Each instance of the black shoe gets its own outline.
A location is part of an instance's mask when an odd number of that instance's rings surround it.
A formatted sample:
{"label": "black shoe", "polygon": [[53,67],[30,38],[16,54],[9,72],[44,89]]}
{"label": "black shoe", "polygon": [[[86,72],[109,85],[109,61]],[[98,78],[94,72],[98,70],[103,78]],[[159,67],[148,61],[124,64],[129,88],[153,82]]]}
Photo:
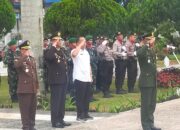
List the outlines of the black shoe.
{"label": "black shoe", "polygon": [[68,123],[64,121],[62,121],[62,124],[65,126],[70,126],[71,124],[72,123]]}
{"label": "black shoe", "polygon": [[52,127],[57,128],[64,128],[64,124],[62,123],[57,123],[53,125],[52,126]]}
{"label": "black shoe", "polygon": [[17,103],[19,101],[17,100],[19,99],[15,98],[10,99],[12,100],[12,103]]}
{"label": "black shoe", "polygon": [[118,90],[116,90],[116,94],[126,94],[128,92],[126,90],[122,89]]}
{"label": "black shoe", "polygon": [[161,130],[161,128],[153,127],[152,126],[151,130]]}
{"label": "black shoe", "polygon": [[100,93],[101,91],[102,90],[96,89],[94,93]]}
{"label": "black shoe", "polygon": [[77,117],[77,119],[75,120],[80,121],[86,121],[88,119],[84,117],[79,116],[81,117]]}
{"label": "black shoe", "polygon": [[86,117],[85,118],[88,120],[93,120],[93,117],[88,114],[84,116]]}
{"label": "black shoe", "polygon": [[35,128],[30,128],[30,130],[38,130]]}
{"label": "black shoe", "polygon": [[106,92],[104,92],[104,96],[102,97],[106,98],[110,98],[113,97],[108,91]]}

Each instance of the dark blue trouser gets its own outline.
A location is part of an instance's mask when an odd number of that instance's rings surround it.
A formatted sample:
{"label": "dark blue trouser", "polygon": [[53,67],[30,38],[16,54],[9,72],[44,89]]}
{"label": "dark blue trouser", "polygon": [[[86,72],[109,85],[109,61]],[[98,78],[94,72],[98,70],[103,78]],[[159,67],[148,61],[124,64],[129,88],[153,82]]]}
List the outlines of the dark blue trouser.
{"label": "dark blue trouser", "polygon": [[65,112],[65,105],[66,89],[66,85],[50,85],[51,87],[51,121],[52,125],[54,125],[59,122],[62,122],[64,118]]}
{"label": "dark blue trouser", "polygon": [[118,90],[122,89],[122,85],[123,87],[125,77],[127,65],[127,60],[120,59],[116,59],[118,60],[115,60],[115,67],[116,65],[115,70],[115,81],[116,89]]}

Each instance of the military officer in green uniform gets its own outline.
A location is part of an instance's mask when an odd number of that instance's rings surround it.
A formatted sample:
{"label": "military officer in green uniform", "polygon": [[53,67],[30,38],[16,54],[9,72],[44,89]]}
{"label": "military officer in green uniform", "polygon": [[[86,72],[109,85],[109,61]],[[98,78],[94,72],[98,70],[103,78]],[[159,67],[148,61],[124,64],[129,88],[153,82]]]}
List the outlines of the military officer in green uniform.
{"label": "military officer in green uniform", "polygon": [[94,89],[96,86],[96,80],[97,66],[97,53],[94,45],[93,44],[93,36],[91,35],[86,35],[85,39],[86,37],[86,48],[90,56],[90,62],[92,70],[93,81],[92,85]]}
{"label": "military officer in green uniform", "polygon": [[44,84],[45,94],[50,92],[49,88],[48,77],[48,65],[46,60],[45,59],[45,53],[47,52],[49,44],[49,42],[47,38],[44,38],[43,45],[43,62],[42,60],[43,67],[42,65],[43,69],[43,80]]}
{"label": "military officer in green uniform", "polygon": [[92,77],[93,81],[91,85],[92,86],[91,89],[92,89],[91,92],[91,98],[90,99],[92,102],[93,98],[93,91],[96,87],[96,81],[97,67],[97,54],[95,46],[93,44],[93,36],[91,35],[86,35],[85,39],[86,37],[86,48],[90,56],[90,62],[92,70]]}
{"label": "military officer in green uniform", "polygon": [[68,57],[67,55],[68,59],[67,57],[68,72],[68,82],[67,89],[70,94],[70,96],[71,96],[73,101],[75,101],[75,89],[73,83],[73,62],[71,56],[71,52],[75,47],[76,49],[76,45],[77,39],[76,37],[72,37],[68,39],[69,42],[67,51]]}
{"label": "military officer in green uniform", "polygon": [[141,48],[138,49],[137,54],[139,62],[141,73],[139,79],[139,83],[141,94],[141,122],[143,130],[161,130],[161,128],[156,128],[154,125],[154,118],[153,114],[155,110],[156,104],[156,95],[157,91],[156,80],[156,72],[157,74],[156,67],[156,57],[154,49],[155,37],[149,34],[145,34],[147,35],[142,36],[142,39],[140,43]]}
{"label": "military officer in green uniform", "polygon": [[5,55],[3,61],[5,65],[6,63],[8,70],[7,68],[8,72],[8,78],[9,92],[12,102],[17,102],[18,98],[17,97],[16,90],[17,92],[17,83],[18,79],[17,76],[17,72],[14,66],[14,59],[17,55],[18,57],[18,52],[16,50],[16,45],[17,41],[14,39],[12,40],[8,43],[8,49],[5,53]]}

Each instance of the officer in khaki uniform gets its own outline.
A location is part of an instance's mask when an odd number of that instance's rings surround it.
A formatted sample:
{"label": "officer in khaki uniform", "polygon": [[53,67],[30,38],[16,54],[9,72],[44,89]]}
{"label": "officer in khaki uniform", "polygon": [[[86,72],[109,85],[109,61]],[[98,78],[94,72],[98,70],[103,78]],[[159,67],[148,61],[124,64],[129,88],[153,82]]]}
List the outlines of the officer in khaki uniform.
{"label": "officer in khaki uniform", "polygon": [[117,32],[116,35],[116,39],[113,45],[113,50],[115,54],[115,80],[116,90],[116,94],[123,94],[127,93],[126,90],[123,89],[124,82],[127,66],[127,50],[125,44],[123,42],[123,34],[121,32]]}
{"label": "officer in khaki uniform", "polygon": [[135,43],[136,39],[136,34],[131,32],[130,34],[129,32],[128,40],[126,41],[127,57],[128,57],[127,64],[127,68],[128,84],[128,91],[129,93],[133,93],[134,91],[135,84],[137,75],[137,64],[136,49]]}
{"label": "officer in khaki uniform", "polygon": [[156,80],[156,72],[157,74],[156,67],[156,57],[154,49],[154,45],[155,39],[154,37],[148,34],[147,34],[143,36],[141,42],[140,41],[141,48],[138,49],[137,54],[139,62],[141,73],[139,79],[139,83],[141,94],[141,121],[143,130],[161,130],[161,128],[156,128],[154,125],[154,118],[153,114],[155,110],[156,104],[156,95],[157,91]]}
{"label": "officer in khaki uniform", "polygon": [[35,124],[35,118],[37,102],[36,98],[36,94],[38,90],[39,87],[38,82],[36,66],[35,60],[31,55],[30,50],[29,52],[30,46],[28,39],[27,41],[24,41],[21,45],[20,43],[19,47],[21,54],[20,56],[15,58],[14,63],[16,69],[18,74],[18,85],[17,92],[20,110],[22,123],[23,127],[21,128],[24,130],[37,130],[34,128]]}

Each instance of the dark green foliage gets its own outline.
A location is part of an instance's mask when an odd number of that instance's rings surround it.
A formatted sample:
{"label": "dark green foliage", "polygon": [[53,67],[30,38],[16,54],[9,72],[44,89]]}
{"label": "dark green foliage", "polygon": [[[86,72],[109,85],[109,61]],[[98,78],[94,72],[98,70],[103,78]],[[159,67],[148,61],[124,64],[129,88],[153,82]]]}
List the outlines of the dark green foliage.
{"label": "dark green foliage", "polygon": [[168,1],[170,0],[131,0],[128,4],[126,9],[127,9],[128,16],[128,20],[127,21],[130,28],[137,32],[143,32],[152,31],[160,24],[169,20],[175,22],[175,27],[179,30],[180,21],[180,17],[178,14],[178,13],[180,10],[180,1],[178,0]]}
{"label": "dark green foliage", "polygon": [[[168,1],[170,0],[62,0],[62,2],[57,3],[51,6],[48,10],[45,16],[44,23],[45,34],[51,33],[55,31],[61,31],[63,36],[74,36],[91,34],[95,36],[98,35],[113,36],[114,32],[120,31],[125,34],[129,32],[135,32],[141,34],[145,32],[149,33],[150,32],[155,32],[156,38],[160,34],[165,38],[167,42],[170,42],[179,47],[180,41],[179,43],[179,38],[173,38],[171,34],[174,31],[180,31],[180,14],[179,16],[180,8],[180,1],[178,0]],[[160,41],[161,45],[158,45],[158,49],[161,50],[163,46],[168,43],[161,43],[162,39]],[[121,6],[119,3],[122,3],[123,1],[126,5]]]}
{"label": "dark green foliage", "polygon": [[47,34],[56,31],[61,31],[63,35],[63,36],[80,35],[85,35],[89,34],[98,35],[105,35],[110,36],[114,34],[114,32],[121,30],[124,30],[125,19],[126,13],[125,9],[115,2],[116,1],[110,0],[63,0],[63,1],[52,5],[48,10],[45,16],[44,23],[45,33]]}
{"label": "dark green foliage", "polygon": [[14,26],[16,21],[15,14],[12,6],[10,2],[8,1],[10,0],[0,0],[0,36],[1,34],[0,38],[1,37],[3,32],[3,35],[10,31]]}

